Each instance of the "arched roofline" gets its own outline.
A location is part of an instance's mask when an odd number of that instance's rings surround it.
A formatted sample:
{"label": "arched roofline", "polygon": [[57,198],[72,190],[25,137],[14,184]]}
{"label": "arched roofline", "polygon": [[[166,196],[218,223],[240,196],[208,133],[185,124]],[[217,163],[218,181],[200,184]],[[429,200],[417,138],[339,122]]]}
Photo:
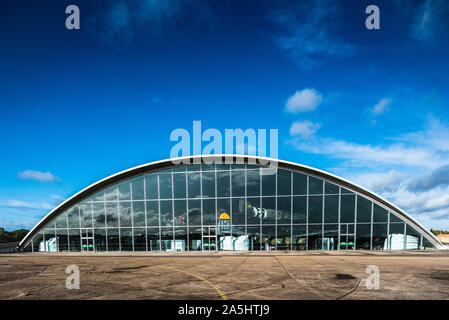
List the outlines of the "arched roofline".
{"label": "arched roofline", "polygon": [[235,163],[237,159],[243,163],[251,163],[262,165],[272,164],[278,167],[297,171],[323,179],[338,185],[366,197],[390,211],[403,218],[403,220],[425,235],[430,242],[438,248],[444,247],[437,237],[409,215],[403,210],[374,192],[338,176],[320,169],[292,162],[266,157],[246,155],[226,154],[211,155],[197,155],[172,158],[152,162],[127,169],[109,176],[94,183],[83,189],[54,208],[34,226],[19,244],[19,249],[26,245],[41,228],[55,216],[99,191],[126,179],[146,173],[184,165],[205,163],[204,159],[209,162],[222,163],[228,164]]}

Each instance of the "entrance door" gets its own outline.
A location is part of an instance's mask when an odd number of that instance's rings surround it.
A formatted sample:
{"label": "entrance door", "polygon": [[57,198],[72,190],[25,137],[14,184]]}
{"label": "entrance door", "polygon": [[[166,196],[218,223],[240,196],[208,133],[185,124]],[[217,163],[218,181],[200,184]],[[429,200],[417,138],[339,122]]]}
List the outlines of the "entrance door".
{"label": "entrance door", "polygon": [[340,239],[339,246],[340,250],[353,250],[355,249],[354,242],[354,235],[355,237],[354,228],[354,224],[341,224],[340,227]]}
{"label": "entrance door", "polygon": [[217,250],[217,240],[216,227],[214,226],[203,226],[202,235],[202,247],[203,251],[212,251]]}
{"label": "entrance door", "polygon": [[93,230],[91,229],[82,229],[81,232],[81,248],[82,252],[90,252],[94,251],[94,245]]}

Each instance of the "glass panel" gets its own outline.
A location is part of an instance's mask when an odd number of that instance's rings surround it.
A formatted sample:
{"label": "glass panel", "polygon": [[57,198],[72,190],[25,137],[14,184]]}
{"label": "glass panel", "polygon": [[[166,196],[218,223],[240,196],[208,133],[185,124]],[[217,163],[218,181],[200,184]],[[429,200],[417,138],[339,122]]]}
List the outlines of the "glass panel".
{"label": "glass panel", "polygon": [[190,227],[189,230],[189,250],[192,251],[201,251],[202,249],[202,238],[201,227],[199,226],[197,227]]}
{"label": "glass panel", "polygon": [[68,234],[67,229],[57,229],[56,232],[57,247],[59,252],[64,252],[68,251]]}
{"label": "glass panel", "polygon": [[[203,224],[206,225],[216,225],[216,219],[215,200],[213,199],[203,199]],[[199,202],[198,200],[194,200],[193,202],[192,200],[192,208],[190,202],[189,203],[189,215],[190,213],[191,215],[190,210],[194,210],[199,211]],[[193,222],[189,222],[192,226],[194,221],[199,226],[201,221],[197,218],[195,218]],[[198,211],[197,213],[193,212],[191,216],[196,217],[198,216]]]}
{"label": "glass panel", "polygon": [[140,201],[135,201],[132,203],[133,215],[133,226],[139,226],[144,227],[145,225],[145,206],[144,202]]}
{"label": "glass panel", "polygon": [[171,199],[172,197],[172,183],[171,174],[159,174],[159,183],[160,199]]}
{"label": "glass panel", "polygon": [[203,163],[202,166],[202,168],[201,168],[203,172],[206,171],[214,171],[215,169],[215,165],[214,163],[210,164],[207,164]]}
{"label": "glass panel", "polygon": [[324,222],[327,223],[336,223],[338,222],[339,196],[337,195],[326,195],[325,197],[324,218]]}
{"label": "glass panel", "polygon": [[161,200],[160,203],[160,212],[161,226],[173,226],[173,218],[172,205],[172,201],[165,200]]}
{"label": "glass panel", "polygon": [[85,202],[80,204],[80,210],[81,226],[84,227],[92,227],[92,209],[90,201],[89,202]]}
{"label": "glass panel", "polygon": [[186,166],[175,166],[177,167],[173,167],[172,170],[174,172],[186,172]]}
{"label": "glass panel", "polygon": [[94,230],[95,246],[95,251],[106,251],[107,247],[106,246],[106,240],[107,242],[106,235],[106,230],[104,229],[96,229]]}
{"label": "glass panel", "polygon": [[108,251],[118,251],[119,249],[119,230],[117,229],[108,229],[107,231],[108,247]]}
{"label": "glass panel", "polygon": [[323,241],[322,246],[323,250],[338,250],[338,224],[325,224],[324,227],[324,233],[322,243]]}
{"label": "glass panel", "polygon": [[55,220],[56,228],[62,228],[66,229],[67,227],[67,216],[66,212],[63,212],[63,213],[56,217]]}
{"label": "glass panel", "polygon": [[187,237],[187,228],[183,227],[176,227],[174,231],[175,236],[174,251],[181,252],[186,251]]}
{"label": "glass panel", "polygon": [[291,229],[290,225],[278,225],[277,228],[277,250],[290,250],[291,244]]}
{"label": "glass panel", "polygon": [[74,206],[68,210],[68,224],[69,228],[78,228],[80,227],[79,216],[79,210],[78,206]]}
{"label": "glass panel", "polygon": [[311,223],[322,223],[323,207],[323,201],[322,196],[309,196],[309,211],[308,222]]}
{"label": "glass panel", "polygon": [[323,180],[310,176],[309,177],[309,194],[323,194]]}
{"label": "glass panel", "polygon": [[247,227],[247,231],[249,242],[249,250],[253,251],[260,250],[261,247],[260,242],[261,244],[260,230],[260,226],[249,226]]}
{"label": "glass panel", "polygon": [[154,200],[158,199],[158,194],[157,175],[155,174],[150,174],[145,176],[145,183],[146,195],[146,199],[149,200],[154,199]]}
{"label": "glass panel", "polygon": [[247,196],[259,196],[260,194],[260,170],[248,170],[246,174],[247,174]]}
{"label": "glass panel", "polygon": [[372,249],[375,250],[384,250],[388,249],[387,240],[387,229],[388,225],[385,223],[376,224],[378,223],[374,224],[373,225],[373,233],[372,238],[373,236],[373,245]]}
{"label": "glass panel", "polygon": [[132,199],[135,200],[144,200],[144,179],[143,175],[132,180]]}
{"label": "glass panel", "polygon": [[45,250],[45,248],[43,240],[43,234],[44,233],[40,232],[34,236],[33,241],[33,245],[34,251],[32,252],[44,252]]}
{"label": "glass panel", "polygon": [[200,174],[199,172],[195,172],[193,173],[188,173],[188,192],[189,198],[200,198],[201,194],[200,183]]}
{"label": "glass panel", "polygon": [[292,200],[290,196],[286,197],[278,197],[277,200],[277,223],[280,224],[291,224],[291,202]]}
{"label": "glass panel", "polygon": [[275,222],[276,216],[275,201],[275,197],[263,197],[262,200],[262,213],[261,211],[262,219],[262,224],[274,224]]}
{"label": "glass panel", "polygon": [[322,250],[322,225],[320,224],[309,224],[308,229],[308,249],[311,250]]}
{"label": "glass panel", "polygon": [[173,176],[174,194],[174,198],[177,199],[182,198],[186,198],[186,174],[184,173],[180,173],[178,174],[174,174]]}
{"label": "glass panel", "polygon": [[217,221],[221,214],[225,213],[229,215],[230,217],[230,200],[228,199],[218,199],[217,202]]}
{"label": "glass panel", "polygon": [[307,193],[307,176],[299,173],[294,172],[293,175],[293,194],[296,195],[306,195]]}
{"label": "glass panel", "polygon": [[390,213],[390,222],[394,223],[395,222],[402,222],[402,220],[394,214],[391,211]]}
{"label": "glass panel", "polygon": [[161,230],[161,250],[164,251],[173,251],[173,228],[162,227]]}
{"label": "glass panel", "polygon": [[104,200],[104,191],[101,191],[97,193],[92,196],[92,200],[96,202],[103,202]]}
{"label": "glass panel", "polygon": [[[187,167],[187,171],[200,171],[201,169],[201,165],[199,164],[193,164],[188,166]],[[193,163],[197,162],[194,159]]]}
{"label": "glass panel", "polygon": [[416,250],[420,249],[420,237],[421,237],[420,233],[419,233],[410,226],[408,224],[406,227],[406,235],[407,233],[405,248],[407,250]]}
{"label": "glass panel", "polygon": [[357,225],[356,232],[356,249],[359,250],[370,250],[371,227],[371,224],[362,224],[358,223]]}
{"label": "glass panel", "polygon": [[271,170],[264,171],[265,174],[262,175],[262,195],[265,196],[270,196],[275,195],[276,189],[276,174],[266,174],[271,172]]}
{"label": "glass panel", "polygon": [[306,216],[307,212],[306,211],[306,207],[307,197],[305,196],[298,196],[293,198],[293,223],[306,223]]}
{"label": "glass panel", "polygon": [[130,181],[124,181],[118,185],[119,199],[120,200],[131,200]]}
{"label": "glass panel", "polygon": [[280,169],[278,171],[277,190],[277,194],[280,195],[291,195],[291,172],[286,170]]}
{"label": "glass panel", "polygon": [[[188,203],[188,217],[189,225],[201,225],[201,200],[189,200]],[[214,214],[213,219],[215,219],[215,212],[212,214]]]}
{"label": "glass panel", "polygon": [[131,206],[131,202],[120,202],[119,205],[120,223],[120,227],[131,227],[132,225]]}
{"label": "glass panel", "polygon": [[353,192],[347,189],[343,188],[341,188],[341,193],[344,194],[353,194]]}
{"label": "glass panel", "polygon": [[363,197],[359,196],[357,196],[357,222],[371,222],[371,201]]}
{"label": "glass panel", "polygon": [[232,201],[232,222],[234,225],[245,224],[245,199],[243,198],[233,198]]}
{"label": "glass panel", "polygon": [[236,171],[232,171],[232,196],[235,197],[241,197],[245,196],[245,171],[243,170],[240,170]]}
{"label": "glass panel", "polygon": [[328,194],[334,194],[338,195],[339,193],[339,187],[336,185],[329,182],[325,182],[325,193]]}
{"label": "glass panel", "polygon": [[384,209],[376,204],[374,204],[373,219],[374,222],[388,222],[388,211]]}
{"label": "glass panel", "polygon": [[148,251],[159,251],[160,249],[159,232],[159,228],[147,228],[147,237]]}
{"label": "glass panel", "polygon": [[177,226],[187,226],[187,201],[185,200],[175,200],[174,203],[174,219],[175,217],[174,225]]}
{"label": "glass panel", "polygon": [[269,251],[276,250],[276,246],[275,248],[276,243],[275,226],[262,226],[262,250]]}
{"label": "glass panel", "polygon": [[147,209],[146,207],[147,213],[147,225],[150,226],[159,226],[159,217],[158,202],[156,201],[147,201],[146,203]]}
{"label": "glass panel", "polygon": [[81,250],[80,231],[79,229],[70,229],[69,231],[69,235],[70,251],[73,252],[80,252]]}
{"label": "glass panel", "polygon": [[344,223],[354,223],[355,209],[355,196],[353,195],[342,195],[341,198],[341,222]]}
{"label": "glass panel", "polygon": [[110,227],[118,227],[118,208],[117,203],[113,202],[107,202],[106,205],[106,218],[107,226]]}
{"label": "glass panel", "polygon": [[293,250],[306,250],[307,246],[306,239],[307,241],[306,235],[307,237],[306,226],[304,225],[293,225],[293,231],[292,246]]}
{"label": "glass panel", "polygon": [[203,197],[215,197],[215,173],[213,172],[203,172],[202,175],[202,189]]}
{"label": "glass panel", "polygon": [[104,203],[100,202],[94,202],[93,205],[93,213],[94,227],[105,227],[106,224],[105,217]]}
{"label": "glass panel", "polygon": [[228,197],[230,194],[230,173],[228,172],[217,172],[217,196],[220,197]]}
{"label": "glass panel", "polygon": [[262,213],[260,209],[260,198],[258,197],[256,198],[247,198],[247,224],[260,224],[261,222],[261,217]]}
{"label": "glass panel", "polygon": [[131,251],[133,250],[132,243],[132,229],[130,228],[122,228],[120,229],[121,243],[121,251]]}
{"label": "glass panel", "polygon": [[427,238],[423,237],[423,249],[435,249],[435,246],[433,245],[432,244]]}
{"label": "glass panel", "polygon": [[389,249],[392,250],[403,250],[404,248],[404,223],[400,222],[401,223],[390,223],[389,240]]}
{"label": "glass panel", "polygon": [[146,251],[146,233],[144,228],[135,228],[133,229],[134,245],[134,251]]}
{"label": "glass panel", "polygon": [[223,170],[228,170],[230,169],[230,165],[228,164],[222,164],[216,163],[216,168],[217,172],[219,169],[220,171]]}
{"label": "glass panel", "polygon": [[116,185],[114,186],[109,188],[105,190],[105,201],[117,201],[118,197],[117,192],[117,187]]}

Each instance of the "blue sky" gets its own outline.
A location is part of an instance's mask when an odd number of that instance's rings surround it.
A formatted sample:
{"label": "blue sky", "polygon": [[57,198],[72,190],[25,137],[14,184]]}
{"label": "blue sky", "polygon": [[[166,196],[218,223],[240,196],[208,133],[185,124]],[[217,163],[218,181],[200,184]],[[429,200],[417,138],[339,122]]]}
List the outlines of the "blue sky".
{"label": "blue sky", "polygon": [[[0,3],[0,113],[1,156],[0,161],[0,226],[10,230],[22,227],[29,228],[57,204],[88,185],[115,172],[148,162],[168,158],[173,144],[169,138],[172,130],[183,127],[191,132],[193,120],[200,120],[204,129],[215,128],[224,133],[225,128],[279,129],[279,158],[320,168],[354,181],[379,193],[404,209],[429,228],[449,229],[449,65],[447,58],[449,51],[448,4],[445,0],[345,1],[318,0],[310,1],[235,1],[175,0],[39,1],[5,0]],[[81,30],[65,29],[65,7],[71,4],[79,5],[81,15]],[[367,30],[365,8],[372,3],[380,7],[380,30]]]}

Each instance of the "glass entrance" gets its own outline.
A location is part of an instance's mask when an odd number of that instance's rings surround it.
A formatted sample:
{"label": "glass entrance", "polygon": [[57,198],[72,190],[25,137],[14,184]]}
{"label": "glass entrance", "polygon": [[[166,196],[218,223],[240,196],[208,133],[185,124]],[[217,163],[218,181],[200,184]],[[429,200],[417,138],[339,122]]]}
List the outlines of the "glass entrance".
{"label": "glass entrance", "polygon": [[354,224],[341,224],[340,227],[340,240],[339,244],[340,250],[354,250],[355,248],[354,238],[355,240]]}
{"label": "glass entrance", "polygon": [[94,251],[94,245],[93,230],[91,229],[81,229],[81,248],[82,252],[90,252]]}
{"label": "glass entrance", "polygon": [[217,238],[216,227],[214,226],[203,226],[202,235],[202,250],[205,251],[212,251],[217,250]]}

